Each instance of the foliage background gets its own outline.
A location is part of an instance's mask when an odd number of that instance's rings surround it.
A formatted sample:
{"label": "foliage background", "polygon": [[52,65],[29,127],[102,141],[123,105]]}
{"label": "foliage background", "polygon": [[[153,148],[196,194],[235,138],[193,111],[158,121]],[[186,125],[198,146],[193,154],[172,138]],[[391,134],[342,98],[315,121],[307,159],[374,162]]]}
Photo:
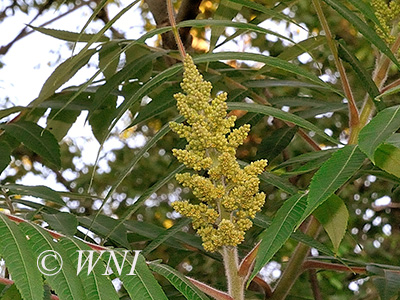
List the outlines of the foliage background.
{"label": "foliage background", "polygon": [[[126,107],[127,111],[110,135],[100,155],[99,165],[97,169],[82,156],[90,140],[97,139],[101,143],[121,102],[129,98],[150,79],[168,69],[177,57],[177,50],[167,46],[169,37],[151,39],[150,46],[137,45],[120,57],[120,62],[112,61],[117,50],[139,36],[132,36],[132,27],[139,26],[142,33],[154,30],[156,26],[149,10],[150,4],[142,1],[131,9],[140,12],[141,20],[126,21],[106,32],[106,36],[121,40],[120,44],[105,43],[99,65],[96,56],[91,61],[81,80],[63,86],[56,95],[45,99],[43,106],[24,116],[22,120],[46,123],[60,142],[61,168],[56,167],[27,147],[21,145],[13,149],[10,164],[2,174],[1,184],[27,183],[28,174],[55,177],[67,192],[84,195],[64,198],[64,208],[42,200],[43,207],[34,206],[36,199],[3,190],[4,197],[11,196],[13,202],[26,204],[15,206],[18,212],[39,223],[44,219],[49,227],[67,234],[67,228],[58,228],[46,214],[55,214],[54,208],[70,212],[81,226],[89,226],[86,217],[94,216],[98,211],[104,198],[109,200],[103,207],[103,214],[115,218],[123,216],[136,200],[170,172],[177,165],[171,154],[171,148],[184,145],[175,134],[168,133],[152,147],[142,153],[144,143],[160,132],[161,128],[177,115],[172,95],[178,91],[181,73],[150,89],[144,97]],[[348,110],[343,97],[321,85],[314,84],[286,70],[262,67],[260,63],[231,59],[230,53],[222,56],[225,63],[205,60],[198,64],[206,79],[213,83],[214,92],[223,90],[229,93],[229,102],[240,102],[247,99],[262,99],[283,110],[288,111],[309,121],[329,135],[342,142],[347,140],[349,132]],[[366,263],[373,262],[398,266],[400,254],[397,200],[399,196],[398,179],[378,169],[371,164],[366,164],[337,194],[345,201],[350,215],[348,229],[337,253],[339,257]],[[217,51],[255,52],[284,59],[321,78],[337,91],[342,89],[333,58],[326,44],[317,15],[309,1],[254,1],[264,7],[283,14],[306,29],[308,37],[316,36],[300,50],[287,41],[269,34],[237,30],[227,26],[211,26],[212,30],[202,25],[191,30],[193,37],[191,53],[203,54],[211,42],[212,48],[220,35],[227,38],[236,32],[242,35],[216,48]],[[312,160],[302,166],[291,164],[284,168],[274,169],[278,165],[302,154],[313,152],[311,147],[297,133],[298,128],[291,129],[281,120],[259,114],[233,111],[241,117],[238,123],[249,122],[252,126],[251,135],[237,153],[238,159],[249,162],[259,158],[269,158],[268,172],[281,177],[291,187],[303,190],[307,188],[314,173],[328,157]],[[134,249],[144,249],[162,230],[170,228],[181,219],[170,207],[170,202],[181,199],[192,198],[190,190],[181,188],[172,180],[156,191],[152,191],[125,225],[127,242]],[[219,257],[202,252],[201,247],[192,248],[200,242],[193,237],[193,244],[175,247],[175,240],[168,240],[146,255],[147,260],[159,259],[181,272],[222,290],[226,289],[223,269]],[[304,30],[286,21],[229,1],[202,1],[197,19],[230,20],[246,23],[267,20],[263,25],[298,42],[300,37],[304,38]],[[320,287],[327,299],[376,299],[377,293],[370,277],[355,275],[349,272],[320,271],[317,276]],[[367,72],[371,74],[379,51],[346,20],[331,8],[323,4],[324,11],[334,38],[344,43],[358,59]],[[83,10],[94,9],[96,3],[76,1],[22,2],[2,3],[0,21],[4,24],[15,15],[25,13],[52,16],[54,11]],[[290,239],[261,273],[266,281],[273,285],[298,242]],[[290,194],[268,182],[262,183],[262,189],[268,196],[262,215],[271,218]],[[62,138],[82,111],[89,111],[89,122],[95,137]],[[95,108],[90,101],[102,94],[101,86],[106,86],[116,72],[129,69],[128,65],[141,58],[143,62],[120,82],[110,86],[112,91],[105,101]],[[362,106],[366,86],[349,64],[345,65],[358,107]],[[304,273],[292,289],[290,299],[311,298],[312,294],[308,281],[309,273]],[[252,248],[263,228],[254,225],[240,251],[242,256]],[[105,8],[85,32],[96,32],[111,20]],[[4,109],[25,103],[23,99],[13,99],[4,88],[0,102]],[[57,49],[50,49],[57,58],[48,62],[55,66],[64,59],[63,48],[74,49],[74,43],[69,42]],[[181,295],[163,277],[158,277],[169,299],[180,299]],[[59,122],[49,126],[50,117],[73,96],[77,89],[81,94],[55,117]],[[306,131],[321,148],[328,149],[334,145],[314,132]],[[127,171],[125,167],[140,155],[140,159],[130,174],[116,187],[116,179]],[[79,87],[98,66],[103,72],[86,88]],[[399,78],[397,67],[390,67],[387,82],[392,82]],[[73,21],[73,31],[79,32],[88,17]],[[397,104],[397,94],[383,98],[387,107]],[[323,231],[318,240],[331,247],[329,237]],[[94,230],[93,241],[98,241],[108,233]],[[14,53],[6,47],[1,48],[2,60]],[[17,114],[4,114],[2,122],[11,121]],[[110,239],[105,245],[122,246],[118,241]],[[122,3],[114,2],[106,6],[122,9]],[[348,3],[345,4],[360,17],[365,17]],[[104,224],[111,229],[112,219],[103,219]],[[4,76],[1,82],[6,87],[11,84]],[[259,293],[253,292],[250,297],[261,297]],[[187,224],[184,231],[194,233]],[[76,235],[83,237],[83,233],[77,230]],[[310,53],[300,56],[305,49]],[[80,43],[75,54],[83,47]],[[370,20],[365,21],[374,29]],[[52,107],[50,116],[47,107]],[[92,158],[96,155],[93,148]]]}

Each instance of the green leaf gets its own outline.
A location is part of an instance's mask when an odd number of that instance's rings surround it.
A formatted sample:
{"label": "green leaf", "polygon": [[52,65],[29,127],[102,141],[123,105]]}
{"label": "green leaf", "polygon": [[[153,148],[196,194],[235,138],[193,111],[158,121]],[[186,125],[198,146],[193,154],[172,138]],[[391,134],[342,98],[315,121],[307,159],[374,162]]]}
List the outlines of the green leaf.
{"label": "green leaf", "polygon": [[347,107],[346,104],[336,103],[329,101],[330,102],[323,100],[310,97],[295,97],[291,96],[287,97],[283,96],[284,97],[274,97],[267,100],[274,106],[278,106],[281,107],[285,106],[296,107],[315,107],[326,106],[334,108],[345,107]]}
{"label": "green leaf", "polygon": [[333,154],[331,158],[325,162],[312,178],[309,190],[307,208],[302,219],[303,220],[325,201],[357,172],[364,162],[365,156],[355,145],[347,145]]}
{"label": "green leaf", "polygon": [[[132,268],[133,257],[129,255],[124,264],[122,270],[120,278],[131,299],[150,300],[168,300],[168,299],[160,286],[149,269],[143,256],[139,254],[136,264],[135,269],[134,275],[128,275]],[[123,259],[122,253],[116,251],[115,253],[118,260],[121,266]],[[112,264],[112,269],[116,272],[115,266],[116,265]]]}
{"label": "green leaf", "polygon": [[[47,119],[47,124],[46,129],[54,135],[57,141],[61,141],[65,136],[68,132],[72,125],[80,114],[82,110],[75,110],[67,109],[68,105],[65,109],[60,110],[52,109]],[[79,99],[82,97],[86,98],[86,95],[80,95]]]}
{"label": "green leaf", "polygon": [[[170,172],[164,177],[154,184],[148,189],[129,207],[126,210],[122,217],[117,221],[118,223],[113,228],[107,235],[105,238],[107,239],[110,235],[115,234],[115,230],[122,224],[131,217],[133,213],[137,211],[144,202],[146,200],[155,192],[163,186],[173,178],[175,177],[175,175],[185,169],[185,165],[180,165],[180,166]],[[95,218],[101,216],[97,214]]]}
{"label": "green leaf", "polygon": [[35,123],[26,121],[21,121],[13,123],[0,125],[0,129],[3,129],[7,133],[33,151],[51,163],[58,167],[61,167],[60,148],[57,141],[53,135],[49,131],[44,129]]}
{"label": "green leaf", "polygon": [[267,172],[263,172],[259,177],[261,181],[274,186],[287,193],[291,195],[297,193],[298,189],[286,179],[272,173]]}
{"label": "green leaf", "polygon": [[13,284],[7,288],[4,289],[0,295],[1,299],[4,300],[23,300],[15,284]]}
{"label": "green leaf", "polygon": [[106,79],[108,79],[113,75],[114,75],[119,63],[120,55],[120,48],[121,48],[118,42],[110,42],[112,43],[107,43],[102,46],[99,52],[99,68],[103,70],[103,73]]}
{"label": "green leaf", "polygon": [[151,243],[144,248],[141,255],[145,256],[151,252],[167,240],[173,236],[178,232],[180,232],[183,228],[191,223],[191,219],[185,218],[187,219],[182,219],[180,220],[170,228],[164,231],[151,241]]}
{"label": "green leaf", "polygon": [[65,235],[73,236],[76,232],[77,230],[78,222],[75,215],[65,212],[58,212],[60,213],[54,214],[42,213],[43,219],[50,225],[52,229]]}
{"label": "green leaf", "polygon": [[44,230],[36,225],[26,223],[22,223],[18,225],[27,237],[29,237],[29,243],[34,253],[35,257],[39,258],[44,251],[49,251],[56,252],[61,256],[61,261],[50,256],[46,258],[43,262],[48,270],[60,270],[57,274],[45,275],[47,281],[56,292],[61,299],[82,299],[82,300],[86,299],[81,281],[76,275],[76,269],[74,268],[65,251],[59,244],[54,242],[52,236]]}
{"label": "green leaf", "polygon": [[367,270],[378,275],[377,277],[373,276],[373,282],[377,289],[382,300],[388,300],[392,299],[399,294],[400,290],[400,271],[394,270],[385,269],[372,265],[367,266]]}
{"label": "green leaf", "polygon": [[281,208],[277,212],[270,226],[260,235],[261,241],[257,254],[254,269],[250,277],[248,283],[252,280],[264,266],[284,244],[291,235],[296,227],[298,226],[307,205],[307,196],[304,194],[296,194],[285,201]]}
{"label": "green leaf", "polygon": [[[92,128],[93,133],[96,138],[99,142],[103,141],[108,134],[107,128],[113,119],[114,115],[116,111],[117,101],[117,96],[111,95],[113,94],[107,95],[104,94],[102,98],[102,106],[91,112],[90,115],[89,122]],[[98,93],[95,94],[98,95]]]}
{"label": "green leaf", "polygon": [[[197,63],[208,62],[222,60],[232,60],[236,59],[241,60],[249,60],[261,62],[266,64],[289,72],[303,77],[322,86],[326,87],[335,92],[341,94],[337,90],[321,80],[315,75],[298,66],[277,58],[267,56],[260,54],[239,52],[223,52],[219,53],[211,53],[202,55],[194,58],[194,62]],[[131,96],[127,99],[118,107],[117,112],[113,121],[108,128],[108,132],[111,132],[115,125],[126,111],[136,102],[140,100],[144,96],[151,92],[155,87],[160,85],[177,74],[182,68],[182,64],[179,63],[159,73],[148,81]],[[315,126],[308,122],[298,117],[297,120],[301,120],[302,123],[307,122],[308,125],[312,125],[313,131],[315,131],[334,143],[337,144],[337,141],[328,136]],[[280,115],[291,115],[282,111],[281,110]]]}
{"label": "green leaf", "polygon": [[365,17],[372,21],[375,25],[379,26],[382,30],[384,32],[383,28],[376,16],[373,9],[370,4],[369,2],[365,2],[361,0],[348,0],[351,4],[357,8]]}
{"label": "green leaf", "polygon": [[276,130],[267,138],[263,139],[257,150],[257,159],[266,159],[270,162],[271,161],[280,154],[281,154],[283,150],[287,147],[292,140],[297,131],[297,127],[285,127]]}
{"label": "green leaf", "polygon": [[217,53],[210,53],[199,56],[193,59],[195,63],[197,63],[220,60],[244,60],[255,61],[260,62],[265,64],[288,72],[302,77],[321,86],[325,87],[337,93],[338,91],[330,85],[322,81],[319,77],[312,73],[299,66],[278,58],[255,53],[237,52],[219,52]]}
{"label": "green leaf", "polygon": [[[308,53],[326,42],[326,37],[322,36],[313,36],[301,42],[290,47],[285,48],[282,53],[280,53],[277,57],[283,60],[289,61],[294,59],[305,52],[305,49]],[[261,70],[265,71],[264,66]]]}
{"label": "green leaf", "polygon": [[357,15],[347,8],[347,7],[343,2],[334,0],[322,0],[330,6],[335,10],[354,26],[367,40],[373,44],[395,64],[400,69],[400,64],[394,55],[386,44],[377,34],[374,28],[372,28],[367,24],[360,19]]}
{"label": "green leaf", "polygon": [[[61,30],[52,29],[41,27],[37,27],[30,25],[26,25],[28,26],[34,30],[61,40],[72,42],[89,42],[95,35],[96,34],[91,34],[83,33],[81,34],[73,32]],[[99,42],[105,42],[109,41],[109,38],[103,35],[96,40]]]}
{"label": "green leaf", "polygon": [[282,176],[292,176],[301,174],[308,173],[316,169],[317,169],[330,158],[331,155],[323,155],[325,156],[321,156],[313,160],[309,161],[303,165],[290,171],[283,173],[282,172]]}
{"label": "green leaf", "polygon": [[15,184],[7,184],[5,185],[0,185],[0,187],[4,188],[8,190],[10,194],[25,195],[31,196],[39,198],[56,203],[63,206],[65,205],[65,203],[61,198],[60,194],[57,192],[48,187],[39,185],[35,186],[30,186]]}
{"label": "green leaf", "polygon": [[26,109],[25,107],[21,106],[14,106],[9,108],[0,110],[0,120],[5,117],[10,115],[11,114],[22,111],[22,110]]}
{"label": "green leaf", "polygon": [[374,81],[372,80],[371,76],[365,69],[357,58],[352,52],[341,40],[338,44],[338,53],[340,58],[350,64],[357,75],[357,79],[359,79],[359,82],[366,92],[370,95],[371,99],[373,99],[376,106],[380,111],[384,108],[384,104],[380,101],[376,101],[380,92]]}
{"label": "green leaf", "polygon": [[374,158],[376,166],[389,173],[394,175],[399,178],[400,178],[400,149],[390,144],[381,144],[377,149],[374,154]]}
{"label": "green leaf", "polygon": [[386,139],[385,143],[390,144],[399,148],[400,148],[400,133],[396,133],[392,134],[388,139]]}
{"label": "green leaf", "polygon": [[151,95],[152,101],[141,108],[138,115],[132,122],[129,126],[129,128],[141,122],[145,121],[162,113],[169,108],[175,107],[176,101],[173,95],[181,91],[181,87],[175,85],[164,89],[160,93],[155,95]]}
{"label": "green leaf", "polygon": [[[138,62],[138,60],[143,58],[150,57],[153,55],[157,55],[157,58],[160,54],[164,54],[162,52],[158,52],[152,53],[151,49],[145,45],[139,44],[133,44],[132,46],[127,48],[125,52],[126,60],[125,64],[130,64],[134,62]],[[137,65],[140,67],[135,71],[136,77],[140,82],[145,82],[149,80],[152,74],[153,66],[156,63],[155,58],[152,60],[144,60],[141,65]]]}
{"label": "green leaf", "polygon": [[[212,20],[208,20],[209,21],[232,20],[242,8],[242,5],[235,3],[233,3],[229,0],[221,0],[215,12]],[[214,49],[218,40],[223,34],[226,28],[222,27],[214,27],[211,32],[210,43],[209,51],[212,52]],[[226,25],[221,25],[224,26]]]}
{"label": "green leaf", "polygon": [[11,161],[11,157],[10,157],[12,149],[11,148],[8,144],[4,142],[0,142],[0,175],[4,170],[7,167]]}
{"label": "green leaf", "polygon": [[[86,52],[92,44],[98,42],[99,40],[110,27],[117,21],[121,18],[121,16],[131,9],[131,8],[139,2],[139,0],[136,0],[131,3],[122,9],[109,21],[90,39],[82,50],[81,52]],[[101,0],[93,11],[93,13],[83,27],[79,35],[83,35],[84,31],[93,19],[96,18],[97,14],[101,11],[101,9],[107,5],[107,0]],[[76,44],[75,42],[73,49],[73,53],[74,52]],[[80,40],[80,38],[77,39]]]}
{"label": "green leaf", "polygon": [[342,240],[345,234],[347,227],[349,218],[349,214],[346,206],[342,199],[336,195],[334,194],[330,197],[314,211],[313,215],[314,215],[324,228],[330,238],[336,253],[338,251],[339,247]]}
{"label": "green leaf", "polygon": [[[213,42],[216,43],[219,38],[224,32],[226,27],[231,27],[243,30],[249,31],[253,31],[258,33],[267,34],[273,35],[283,40],[289,41],[290,43],[297,44],[293,40],[285,36],[271,30],[269,30],[251,23],[246,23],[230,21],[233,17],[231,18],[225,16],[221,19],[217,19],[193,20],[184,21],[177,24],[177,27],[207,27],[211,25],[213,32],[218,30],[219,35],[215,35],[216,40]],[[210,40],[210,48],[209,52],[211,53],[214,48],[211,47],[212,43]],[[236,16],[237,10],[231,10]],[[307,50],[303,49],[303,53]],[[221,2],[220,4],[219,8],[221,6]],[[210,38],[213,39],[213,36]],[[225,1],[231,1],[227,0]]]}
{"label": "green leaf", "polygon": [[208,300],[209,298],[202,292],[191,282],[181,273],[169,266],[164,264],[159,264],[155,262],[150,262],[149,267],[155,272],[165,277],[178,291],[182,293],[182,295],[186,297],[186,299],[195,300]]}
{"label": "green leaf", "polygon": [[33,107],[35,107],[48,98],[53,95],[58,88],[59,88],[76,74],[83,66],[87,65],[90,59],[98,51],[95,49],[90,49],[85,52],[81,51],[78,55],[73,56],[69,58],[59,65],[46,81],[43,86],[41,90],[38,98],[33,102]]}
{"label": "green leaf", "polygon": [[[104,199],[108,199],[115,192],[118,187],[129,174],[131,173],[138,162],[149,149],[153,146],[164,136],[171,130],[169,126],[169,123],[167,123],[147,142],[145,146],[141,148],[134,158],[131,161],[127,167],[121,173],[114,184],[112,186],[107,195]],[[180,116],[176,118],[172,121],[177,122],[182,122],[184,118]]]}
{"label": "green leaf", "polygon": [[[291,238],[297,241],[314,248],[318,250],[320,252],[332,257],[336,257],[339,261],[340,260],[342,259],[338,258],[332,250],[320,242],[298,230],[298,231],[292,233],[290,237]],[[253,223],[257,226],[265,229],[269,227],[271,223],[271,220],[266,216],[259,213],[258,213],[255,218]]]}
{"label": "green leaf", "polygon": [[380,112],[360,131],[358,139],[358,143],[361,150],[367,155],[370,160],[374,162],[374,153],[378,146],[388,138],[396,131],[400,128],[400,105],[387,108]]}
{"label": "green leaf", "polygon": [[283,80],[263,79],[258,79],[254,80],[251,80],[241,83],[245,86],[249,88],[256,88],[277,87],[284,87],[303,88],[326,89],[328,88],[323,86],[300,81],[290,80]]}
{"label": "green leaf", "polygon": [[19,121],[19,122],[2,125],[0,127],[2,129],[7,133],[30,149],[34,152],[41,156],[48,161],[58,167],[61,167],[60,148],[56,139],[48,130],[44,129],[35,123],[31,122],[23,121]]}
{"label": "green leaf", "polygon": [[[163,242],[168,246],[177,249],[184,250],[189,248],[192,252],[194,248],[195,249],[216,260],[221,260],[221,257],[217,254],[204,251],[200,237],[187,232],[179,231],[173,236]],[[164,228],[151,223],[135,221],[132,220],[128,220],[123,223],[127,229],[129,233],[128,238],[132,235],[132,241],[136,242],[144,237],[144,240],[152,240],[163,234],[167,230]]]}
{"label": "green leaf", "polygon": [[118,108],[116,113],[115,118],[108,128],[108,132],[111,132],[115,125],[118,121],[123,115],[133,104],[142,99],[142,97],[151,92],[156,86],[160,86],[162,84],[170,78],[176,75],[182,68],[182,64],[179,63],[159,73],[148,81],[140,88],[130,97],[123,102]]}
{"label": "green leaf", "polygon": [[[95,264],[92,272],[87,273],[85,268],[78,275],[82,282],[85,293],[88,300],[118,300],[119,298],[113,286],[109,277],[103,274],[106,268],[101,260],[96,264]],[[78,266],[78,256],[79,258],[78,250],[82,251],[82,261],[85,261],[88,257],[88,251],[94,251],[90,247],[83,242],[75,238],[68,237],[60,239],[60,243],[67,253],[68,256],[71,261],[73,266]],[[93,252],[93,262],[95,262],[98,257],[98,252]],[[74,276],[77,277],[77,270]]]}
{"label": "green leaf", "polygon": [[339,149],[327,149],[329,150],[324,150],[313,152],[305,153],[291,158],[280,164],[273,169],[274,170],[280,169],[287,166],[292,166],[297,164],[306,163],[324,158],[326,159],[330,158],[332,154],[338,150]]}
{"label": "green leaf", "polygon": [[[91,112],[95,111],[100,107],[104,106],[103,104],[106,98],[105,97],[113,93],[123,81],[133,78],[140,77],[143,72],[146,72],[147,65],[163,54],[158,52],[156,53],[151,53],[138,58],[134,60],[127,65],[107,80],[105,84],[99,87],[92,102],[90,110]],[[129,49],[128,47],[127,53],[131,49],[138,49],[137,45],[133,44]],[[126,109],[128,109],[135,102],[132,101]],[[124,102],[129,100],[126,99]]]}
{"label": "green leaf", "polygon": [[299,126],[312,131],[331,142],[337,144],[338,142],[334,139],[326,134],[324,131],[308,121],[302,118],[287,112],[285,112],[279,109],[268,106],[252,103],[228,103],[228,110],[241,110],[258,113],[275,117],[279,119],[293,123]]}
{"label": "green leaf", "polygon": [[279,19],[285,20],[298,26],[303,29],[305,28],[295,22],[293,18],[290,18],[283,14],[275,11],[276,10],[270,9],[269,9],[263,5],[252,1],[246,0],[229,0],[230,2],[242,5],[242,6],[261,12],[266,15],[272,17]]}
{"label": "green leaf", "polygon": [[117,220],[107,216],[103,215],[99,215],[95,217],[91,216],[79,217],[77,218],[81,226],[83,226],[96,233],[101,237],[105,238],[105,239],[109,238],[125,248],[130,248],[129,244],[127,240],[127,235],[126,230],[123,224],[122,224]]}
{"label": "green leaf", "polygon": [[0,253],[6,262],[7,263],[7,267],[23,299],[36,300],[42,300],[44,292],[42,279],[35,260],[28,244],[28,242],[25,236],[20,230],[16,224],[9,220],[4,214],[0,213],[0,235],[2,239],[0,246]]}

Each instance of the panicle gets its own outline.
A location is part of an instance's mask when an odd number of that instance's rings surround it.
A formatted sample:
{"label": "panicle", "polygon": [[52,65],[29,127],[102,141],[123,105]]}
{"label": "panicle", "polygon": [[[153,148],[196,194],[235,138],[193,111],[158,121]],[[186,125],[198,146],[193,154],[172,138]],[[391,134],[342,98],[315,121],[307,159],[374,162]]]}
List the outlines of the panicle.
{"label": "panicle", "polygon": [[176,179],[184,186],[192,189],[194,195],[200,200],[200,204],[194,204],[187,201],[177,201],[172,204],[173,208],[182,215],[192,218],[193,227],[201,237],[206,251],[213,252],[224,246],[236,246],[244,240],[245,232],[253,225],[251,220],[264,204],[265,194],[259,191],[259,182],[258,175],[262,173],[267,164],[267,160],[261,160],[254,162],[242,169],[237,162],[235,155],[238,146],[243,144],[250,130],[250,125],[247,124],[232,130],[236,120],[236,116],[227,116],[226,92],[218,93],[214,99],[211,98],[212,84],[204,80],[188,54],[184,61],[184,73],[181,85],[183,92],[175,95],[178,110],[186,119],[186,124],[170,123],[170,128],[188,142],[185,149],[173,149],[173,153],[179,161],[195,171],[203,171],[204,175],[185,173],[176,175]]}

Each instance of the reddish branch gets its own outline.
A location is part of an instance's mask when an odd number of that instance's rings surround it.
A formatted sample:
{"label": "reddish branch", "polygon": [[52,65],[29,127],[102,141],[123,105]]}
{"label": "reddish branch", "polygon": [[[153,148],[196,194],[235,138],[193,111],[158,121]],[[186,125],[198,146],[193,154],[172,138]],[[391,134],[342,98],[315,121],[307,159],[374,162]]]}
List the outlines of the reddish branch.
{"label": "reddish branch", "polygon": [[324,299],[322,297],[321,291],[319,286],[316,272],[314,269],[310,269],[309,272],[309,278],[311,286],[312,292],[313,292],[314,300],[320,300]]}
{"label": "reddish branch", "polygon": [[351,267],[340,264],[331,263],[318,261],[314,260],[306,260],[303,264],[303,268],[304,270],[315,269],[320,269],[337,271],[342,272],[352,272],[358,274],[366,274],[367,272],[366,268],[364,267]]}
{"label": "reddish branch", "polygon": [[234,300],[230,295],[226,293],[209,286],[209,285],[203,283],[192,278],[188,277],[187,277],[191,282],[192,283],[203,292],[208,295],[218,300]]}

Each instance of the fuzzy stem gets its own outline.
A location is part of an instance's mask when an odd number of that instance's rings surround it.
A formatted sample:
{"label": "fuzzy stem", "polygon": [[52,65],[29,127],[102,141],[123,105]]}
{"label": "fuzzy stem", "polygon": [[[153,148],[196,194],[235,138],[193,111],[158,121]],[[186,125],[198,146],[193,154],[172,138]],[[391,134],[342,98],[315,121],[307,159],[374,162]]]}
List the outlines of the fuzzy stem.
{"label": "fuzzy stem", "polygon": [[[270,300],[282,300],[286,298],[292,287],[300,274],[303,270],[302,265],[308,255],[309,251],[309,246],[303,243],[299,243],[296,248],[285,269],[274,291]],[[321,228],[319,223],[312,215],[311,217],[305,233],[314,238],[317,236]]]}
{"label": "fuzzy stem", "polygon": [[235,247],[224,246],[221,252],[222,252],[228,287],[228,292],[231,297],[235,300],[244,300],[244,281],[242,277],[240,277],[238,272],[239,266],[239,261],[238,257],[237,248]]}
{"label": "fuzzy stem", "polygon": [[172,28],[172,31],[174,35],[180,54],[183,60],[186,56],[186,52],[179,34],[178,30],[176,26],[174,8],[173,10],[172,0],[166,0],[167,2],[167,8],[169,20],[170,23]]}

